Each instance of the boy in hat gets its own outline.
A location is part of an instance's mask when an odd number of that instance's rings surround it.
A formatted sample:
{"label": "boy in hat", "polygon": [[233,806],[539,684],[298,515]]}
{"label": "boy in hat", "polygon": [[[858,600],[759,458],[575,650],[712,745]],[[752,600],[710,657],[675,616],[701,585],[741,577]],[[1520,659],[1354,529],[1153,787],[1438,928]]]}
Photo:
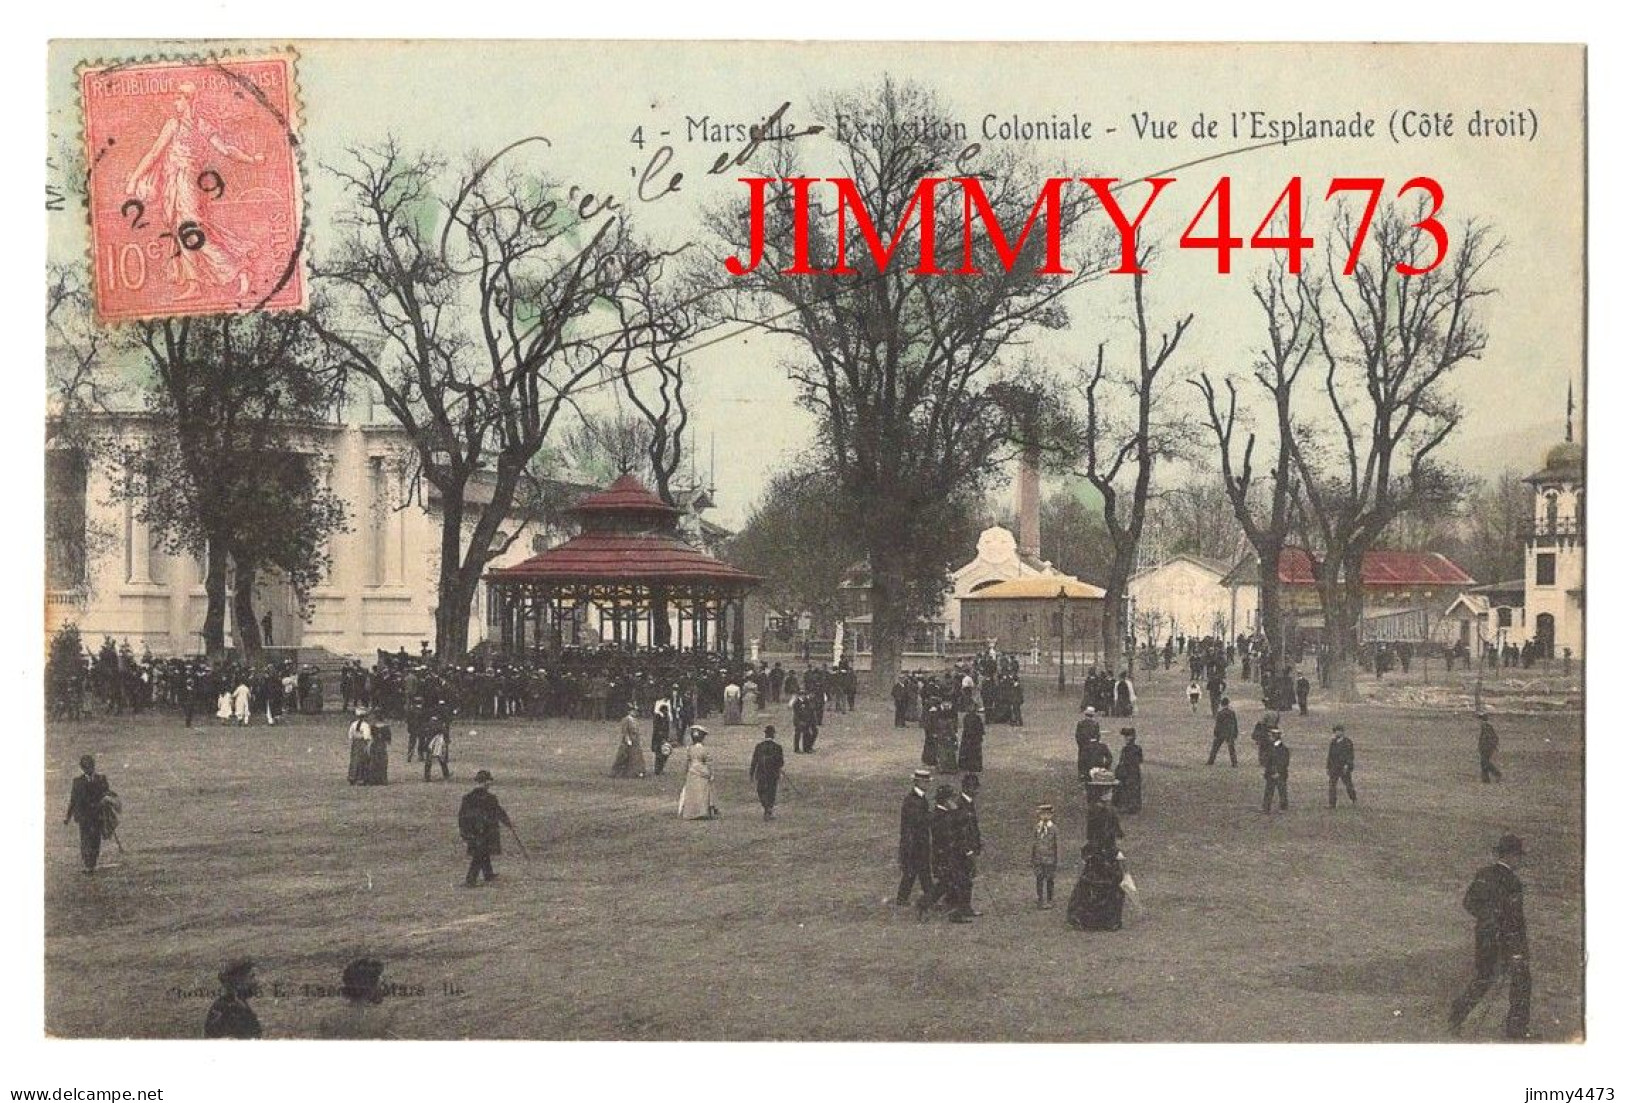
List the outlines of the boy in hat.
{"label": "boy in hat", "polygon": [[1524,843],[1517,835],[1503,834],[1495,847],[1495,862],[1478,870],[1465,895],[1464,906],[1475,918],[1474,975],[1466,990],[1453,1003],[1448,1017],[1452,1034],[1459,1034],[1468,1014],[1492,987],[1498,972],[1504,972],[1509,981],[1509,1010],[1503,1027],[1506,1038],[1520,1041],[1528,1037],[1531,995],[1531,980],[1527,961],[1528,947],[1523,905],[1523,885],[1515,870],[1524,855]]}
{"label": "boy in hat", "polygon": [[764,820],[773,820],[777,788],[784,764],[782,747],[776,743],[776,728],[768,724],[764,729],[763,738],[754,748],[748,771],[748,777],[756,783],[759,801],[763,808]]}
{"label": "boy in hat", "polygon": [[422,749],[422,757],[425,782],[431,781],[431,768],[438,763],[442,774],[442,780],[449,779],[449,718],[443,710],[436,709],[431,720],[432,729]]}
{"label": "boy in hat", "polygon": [[96,772],[94,756],[86,754],[79,761],[83,773],[73,780],[66,816],[64,823],[78,823],[82,861],[86,875],[94,873],[98,862],[105,823],[105,804],[112,793],[109,780]]}
{"label": "boy in hat", "polygon": [[1053,819],[1053,804],[1042,804],[1037,807],[1037,821],[1033,829],[1032,862],[1034,867],[1038,907],[1043,910],[1053,907],[1055,873],[1058,865],[1058,829]]}
{"label": "boy in hat", "polygon": [[925,788],[932,776],[930,770],[921,768],[913,771],[912,786],[902,803],[899,851],[900,879],[894,903],[899,906],[907,905],[917,879],[922,892],[922,908],[929,905],[934,889],[931,868],[931,803]]}
{"label": "boy in hat", "polygon": [[1352,781],[1352,775],[1354,767],[1354,746],[1351,739],[1346,735],[1344,725],[1338,724],[1333,727],[1333,733],[1327,755],[1328,791],[1329,808],[1337,808],[1338,786],[1341,780],[1351,803],[1358,802]]}
{"label": "boy in hat", "polygon": [[1199,682],[1193,679],[1189,684],[1187,688],[1187,694],[1191,711],[1194,716],[1197,712],[1201,697],[1202,691]]}
{"label": "boy in hat", "polygon": [[497,879],[490,860],[501,853],[501,827],[505,825],[512,828],[511,821],[497,799],[489,790],[494,778],[488,770],[480,769],[475,776],[476,787],[462,798],[458,818],[459,832],[466,844],[471,859],[464,885],[473,888],[479,875],[488,883]]}
{"label": "boy in hat", "polygon": [[223,991],[208,1010],[203,1031],[205,1039],[256,1039],[262,1036],[261,1024],[247,1001],[259,993],[252,960],[244,958],[227,965],[218,975]]}
{"label": "boy in hat", "polygon": [[1279,793],[1279,809],[1286,812],[1288,805],[1287,781],[1289,772],[1290,750],[1284,743],[1281,730],[1273,726],[1269,731],[1269,743],[1264,749],[1263,762],[1266,787],[1263,802],[1263,811],[1270,814],[1275,795]]}

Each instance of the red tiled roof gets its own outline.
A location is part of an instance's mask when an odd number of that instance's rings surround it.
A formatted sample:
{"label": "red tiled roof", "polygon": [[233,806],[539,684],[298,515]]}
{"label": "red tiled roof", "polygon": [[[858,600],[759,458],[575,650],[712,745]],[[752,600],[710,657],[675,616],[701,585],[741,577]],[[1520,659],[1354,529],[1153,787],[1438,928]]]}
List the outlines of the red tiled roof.
{"label": "red tiled roof", "polygon": [[747,586],[761,581],[760,576],[752,575],[694,549],[673,536],[662,533],[586,532],[512,567],[491,569],[485,576],[490,581],[564,582],[568,581],[666,583],[731,582]]}
{"label": "red tiled roof", "polygon": [[[1362,582],[1364,586],[1471,586],[1475,580],[1445,556],[1439,553],[1385,550],[1371,550],[1363,557]],[[1281,583],[1289,585],[1314,585],[1318,565],[1304,548],[1288,547],[1283,550],[1279,563],[1278,573]]]}
{"label": "red tiled roof", "polygon": [[621,476],[606,489],[582,498],[574,507],[577,512],[592,513],[620,512],[655,513],[676,516],[680,511],[664,502],[633,475],[629,473]]}

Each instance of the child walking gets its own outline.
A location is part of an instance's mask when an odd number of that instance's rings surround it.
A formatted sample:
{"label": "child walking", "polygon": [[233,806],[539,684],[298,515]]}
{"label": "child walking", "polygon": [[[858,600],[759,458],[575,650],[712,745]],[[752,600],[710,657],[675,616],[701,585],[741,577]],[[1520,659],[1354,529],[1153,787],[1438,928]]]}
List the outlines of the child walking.
{"label": "child walking", "polygon": [[1201,698],[1202,691],[1200,685],[1196,680],[1192,680],[1187,689],[1187,694],[1192,714],[1196,714]]}
{"label": "child walking", "polygon": [[1055,876],[1058,860],[1058,829],[1053,819],[1053,804],[1042,804],[1037,807],[1037,821],[1034,828],[1032,850],[1032,860],[1034,869],[1038,907],[1044,909],[1053,908]]}

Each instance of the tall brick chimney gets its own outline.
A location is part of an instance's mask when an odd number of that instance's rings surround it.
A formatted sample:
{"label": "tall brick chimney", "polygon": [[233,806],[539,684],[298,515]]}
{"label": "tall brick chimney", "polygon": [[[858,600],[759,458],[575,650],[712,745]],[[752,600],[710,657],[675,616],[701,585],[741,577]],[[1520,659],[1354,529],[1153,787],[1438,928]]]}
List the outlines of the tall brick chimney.
{"label": "tall brick chimney", "polygon": [[1039,449],[1034,445],[1023,450],[1019,463],[1016,484],[1018,524],[1018,548],[1021,553],[1036,558],[1040,558],[1040,500]]}

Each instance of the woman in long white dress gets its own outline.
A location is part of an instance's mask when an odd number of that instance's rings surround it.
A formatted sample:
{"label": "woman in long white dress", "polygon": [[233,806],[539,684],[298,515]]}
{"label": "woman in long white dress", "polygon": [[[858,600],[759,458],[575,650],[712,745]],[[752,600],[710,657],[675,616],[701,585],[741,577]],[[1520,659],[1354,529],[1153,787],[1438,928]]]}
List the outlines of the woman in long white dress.
{"label": "woman in long white dress", "polygon": [[712,785],[713,772],[708,749],[704,744],[708,733],[703,727],[695,726],[690,729],[690,744],[687,749],[687,758],[685,782],[678,801],[678,813],[681,818],[690,820],[715,818],[719,813],[713,801]]}

